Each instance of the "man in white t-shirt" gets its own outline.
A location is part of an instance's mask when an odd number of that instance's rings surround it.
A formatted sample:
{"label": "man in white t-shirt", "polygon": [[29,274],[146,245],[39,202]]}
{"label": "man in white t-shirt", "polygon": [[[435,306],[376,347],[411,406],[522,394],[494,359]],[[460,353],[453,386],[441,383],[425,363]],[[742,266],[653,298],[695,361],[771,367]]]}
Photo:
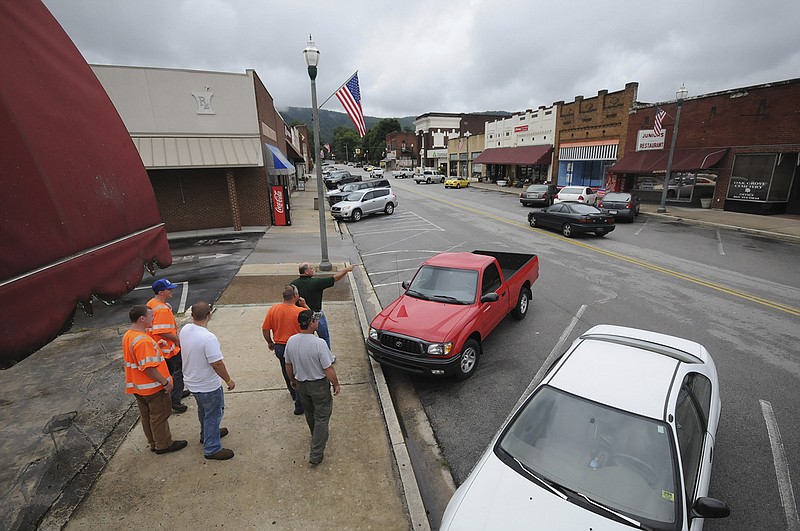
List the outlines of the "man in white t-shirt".
{"label": "man in white t-shirt", "polygon": [[303,407],[306,420],[312,434],[310,454],[310,464],[316,466],[322,462],[327,441],[329,420],[332,414],[333,400],[331,393],[332,386],[334,396],[339,395],[340,388],[336,372],[332,366],[333,358],[325,340],[314,335],[320,319],[319,314],[309,310],[303,310],[297,317],[301,332],[292,336],[287,341],[284,356],[286,371],[292,386],[296,389]]}
{"label": "man in white t-shirt", "polygon": [[191,313],[193,322],[184,326],[180,332],[180,340],[183,363],[184,384],[191,392],[197,402],[205,459],[226,460],[235,456],[232,450],[222,447],[220,439],[228,434],[228,429],[220,427],[224,409],[224,394],[220,379],[224,381],[229,391],[234,389],[235,383],[229,375],[224,363],[218,338],[207,329],[212,313],[211,305],[202,301],[191,306]]}

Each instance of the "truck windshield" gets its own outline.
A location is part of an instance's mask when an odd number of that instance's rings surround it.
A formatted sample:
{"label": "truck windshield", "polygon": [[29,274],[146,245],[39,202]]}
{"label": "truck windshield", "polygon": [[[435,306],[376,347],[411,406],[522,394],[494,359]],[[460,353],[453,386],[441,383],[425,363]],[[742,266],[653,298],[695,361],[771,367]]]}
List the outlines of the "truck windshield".
{"label": "truck windshield", "polygon": [[408,290],[424,295],[424,298],[434,299],[441,302],[456,304],[472,304],[476,297],[478,277],[478,272],[473,270],[446,268],[426,265],[422,267],[414,278]]}

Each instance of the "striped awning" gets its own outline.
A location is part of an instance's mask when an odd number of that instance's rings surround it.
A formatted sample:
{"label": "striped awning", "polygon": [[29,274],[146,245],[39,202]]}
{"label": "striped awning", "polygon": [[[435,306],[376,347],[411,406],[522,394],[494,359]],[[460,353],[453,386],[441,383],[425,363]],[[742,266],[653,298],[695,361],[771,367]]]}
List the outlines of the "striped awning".
{"label": "striped awning", "polygon": [[254,167],[263,165],[258,137],[173,137],[131,136],[146,169],[233,167]]}
{"label": "striped awning", "polygon": [[606,142],[590,141],[585,143],[563,144],[559,147],[559,162],[570,161],[616,160],[617,156],[618,142]]}

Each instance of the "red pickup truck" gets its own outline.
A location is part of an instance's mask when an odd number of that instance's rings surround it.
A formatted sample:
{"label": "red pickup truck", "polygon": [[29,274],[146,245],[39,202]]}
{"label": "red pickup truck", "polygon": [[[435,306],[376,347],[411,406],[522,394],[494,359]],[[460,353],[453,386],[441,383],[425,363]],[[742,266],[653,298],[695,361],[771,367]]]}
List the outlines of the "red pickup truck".
{"label": "red pickup truck", "polygon": [[422,264],[410,283],[404,282],[405,293],[385,308],[372,320],[366,345],[370,356],[381,364],[420,374],[439,376],[452,375],[461,380],[469,378],[474,372],[482,352],[482,342],[509,312],[518,320],[523,319],[527,313],[532,296],[531,288],[539,274],[538,257],[532,254],[480,251],[471,252],[444,253],[434,256]]}

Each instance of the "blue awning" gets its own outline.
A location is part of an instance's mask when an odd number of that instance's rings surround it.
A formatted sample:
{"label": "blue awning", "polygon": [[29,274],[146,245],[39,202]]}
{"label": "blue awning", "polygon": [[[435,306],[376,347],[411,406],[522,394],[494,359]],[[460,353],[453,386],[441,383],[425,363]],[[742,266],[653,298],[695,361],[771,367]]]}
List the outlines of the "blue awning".
{"label": "blue awning", "polygon": [[277,147],[270,144],[265,144],[265,145],[271,155],[266,157],[269,173],[276,175],[291,175],[295,173],[295,169],[294,166]]}

